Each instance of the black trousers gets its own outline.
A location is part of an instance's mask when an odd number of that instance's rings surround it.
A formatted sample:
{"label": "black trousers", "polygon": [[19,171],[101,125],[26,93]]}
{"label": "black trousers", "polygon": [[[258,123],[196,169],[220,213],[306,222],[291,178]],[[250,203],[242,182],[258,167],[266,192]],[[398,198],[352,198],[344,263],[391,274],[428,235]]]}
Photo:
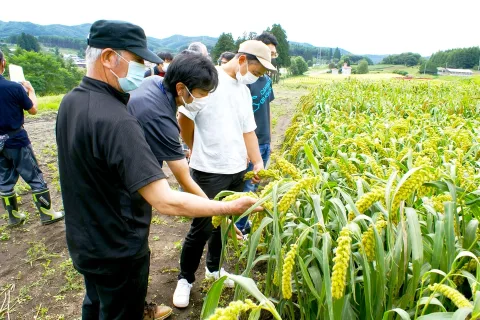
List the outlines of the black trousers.
{"label": "black trousers", "polygon": [[[206,265],[210,272],[218,271],[219,267],[222,248],[221,235],[221,228],[213,228],[211,216],[207,218],[194,218],[192,222],[191,227],[184,241],[181,255],[179,279],[185,279],[190,283],[195,282],[195,273],[198,269],[205,244],[208,242],[208,249],[206,261]],[[211,200],[221,191],[226,190],[241,192],[244,187],[244,183],[243,178],[245,171],[234,174],[217,174],[207,173],[191,169],[191,175],[193,179],[202,189]]]}
{"label": "black trousers", "polygon": [[150,254],[144,255],[144,257],[123,263],[121,268],[118,268],[124,272],[110,275],[101,275],[84,273],[86,292],[82,308],[82,320],[142,320],[144,315],[145,300],[147,292],[150,261]]}

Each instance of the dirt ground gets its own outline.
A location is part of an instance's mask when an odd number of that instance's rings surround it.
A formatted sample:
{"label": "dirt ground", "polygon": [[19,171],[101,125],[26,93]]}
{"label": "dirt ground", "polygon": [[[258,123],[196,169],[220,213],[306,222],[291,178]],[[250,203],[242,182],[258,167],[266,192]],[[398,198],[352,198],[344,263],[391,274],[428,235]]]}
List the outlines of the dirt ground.
{"label": "dirt ground", "polygon": [[[64,221],[47,226],[41,226],[28,188],[22,180],[15,188],[21,199],[20,210],[26,213],[28,217],[26,222],[23,226],[12,229],[6,227],[6,214],[1,207],[0,232],[0,319],[56,319],[81,319],[81,306],[84,294],[83,278],[73,269],[66,246]],[[161,304],[172,305],[171,300],[176,284],[179,265],[179,255],[183,239],[189,228],[189,219],[154,214],[150,233],[151,263],[149,288],[147,300]],[[28,119],[25,125],[33,145],[39,163],[50,188],[55,208],[60,209],[62,205],[59,190],[56,156],[56,147],[54,138],[55,114],[51,114]],[[283,134],[288,126],[299,98],[308,91],[300,89],[290,89],[277,84],[274,88],[276,100],[272,103],[273,135],[272,142],[275,148],[281,144]],[[190,306],[184,310],[174,308],[174,314],[169,318],[178,320],[199,319],[205,291],[200,280],[193,285]],[[204,259],[197,273],[197,279],[204,279]],[[174,176],[170,176],[169,181],[173,188],[177,186]]]}

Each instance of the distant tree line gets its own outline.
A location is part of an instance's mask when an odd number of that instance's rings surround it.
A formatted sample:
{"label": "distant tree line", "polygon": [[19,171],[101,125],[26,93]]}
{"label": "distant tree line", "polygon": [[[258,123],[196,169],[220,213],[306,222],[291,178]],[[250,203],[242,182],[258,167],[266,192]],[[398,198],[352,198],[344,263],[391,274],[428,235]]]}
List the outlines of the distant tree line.
{"label": "distant tree line", "polygon": [[27,51],[19,47],[11,54],[7,46],[2,46],[1,49],[4,53],[7,61],[7,66],[4,76],[9,77],[8,70],[8,64],[11,63],[22,67],[26,79],[31,82],[37,94],[41,96],[62,94],[66,93],[78,85],[85,72],[84,70],[80,69],[70,60],[65,60],[59,55],[43,52]]}
{"label": "distant tree line", "polygon": [[39,36],[38,41],[44,45],[50,47],[54,47],[67,48],[84,51],[86,49],[87,45],[87,44],[86,40],[82,39],[73,38],[56,36]]}
{"label": "distant tree line", "polygon": [[28,34],[22,33],[23,34],[10,36],[6,40],[7,43],[16,44],[21,48],[27,51],[40,52],[41,48],[40,43],[47,47],[55,47],[57,53],[59,48],[66,48],[78,50],[78,57],[84,57],[84,53],[87,46],[86,41],[81,39],[57,36],[39,36],[38,38]]}
{"label": "distant tree line", "polygon": [[29,34],[22,33],[19,35],[14,35],[7,38],[7,43],[17,44],[19,47],[24,49],[25,50],[30,51],[39,52],[41,48],[37,38]]}
{"label": "distant tree line", "polygon": [[[319,52],[319,48],[315,47],[306,46],[297,44],[290,44],[289,51],[290,56],[299,56],[303,57],[305,61],[314,61],[316,62]],[[333,50],[330,48],[321,48],[321,59],[327,61],[331,61],[333,57]]]}
{"label": "distant tree line", "polygon": [[480,47],[472,47],[468,48],[464,48],[452,49],[444,51],[439,51],[431,56],[429,60],[422,62],[419,68],[419,73],[432,74],[437,74],[437,68],[442,67],[464,69],[472,69],[477,70],[479,65],[480,55]]}
{"label": "distant tree line", "polygon": [[422,58],[420,54],[416,53],[408,52],[405,53],[397,54],[390,55],[384,58],[382,62],[384,64],[404,65],[405,66],[414,66],[418,65],[422,62]]}
{"label": "distant tree line", "polygon": [[372,65],[374,64],[372,60],[369,57],[365,56],[350,54],[348,55],[346,55],[342,56],[339,62],[341,62],[339,64],[343,65],[344,62],[347,62],[348,65],[355,65],[360,63],[360,61],[364,60],[369,64],[367,65]]}
{"label": "distant tree line", "polygon": [[[246,32],[241,36],[234,40],[231,33],[222,33],[219,37],[216,44],[211,51],[211,55],[214,62],[216,62],[221,54],[226,51],[237,53],[240,44],[244,41],[254,39],[258,34],[254,32]],[[272,27],[268,27],[265,31],[273,34],[276,38],[278,42],[277,51],[279,55],[276,59],[275,64],[278,67],[289,67],[291,63],[289,52],[289,43],[287,39],[286,31],[282,28],[280,24],[273,24]],[[274,82],[278,82],[278,74],[271,74]]]}
{"label": "distant tree line", "polygon": [[444,67],[466,69],[471,69],[478,66],[480,57],[480,47],[471,47],[469,48],[464,48],[452,49],[444,51],[439,51],[433,54],[430,58],[430,63],[439,67]]}

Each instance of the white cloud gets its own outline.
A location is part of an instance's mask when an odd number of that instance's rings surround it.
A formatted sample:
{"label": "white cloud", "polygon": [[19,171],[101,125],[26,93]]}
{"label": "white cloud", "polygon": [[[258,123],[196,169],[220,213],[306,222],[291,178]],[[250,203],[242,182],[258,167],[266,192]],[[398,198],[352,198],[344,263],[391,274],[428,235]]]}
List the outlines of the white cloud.
{"label": "white cloud", "polygon": [[66,3],[58,0],[23,0],[21,8],[14,0],[1,5],[0,21],[27,21],[39,24],[59,24],[72,25],[84,23],[91,23],[99,19],[125,20],[142,26],[149,36],[162,38],[177,34],[192,36],[204,35],[216,37],[223,32],[231,32],[236,38],[245,31],[260,32],[275,23],[279,23],[286,30],[289,40],[309,43],[319,46],[341,47],[354,53],[388,54],[410,51],[428,55],[439,50],[480,45],[480,37],[477,33],[478,27],[476,16],[480,10],[480,1],[476,0],[439,1],[423,0],[367,0],[363,1],[345,0],[341,2],[300,0],[289,2],[261,1],[247,2],[211,0],[207,1],[184,0],[176,1],[149,1],[134,2],[87,0]]}

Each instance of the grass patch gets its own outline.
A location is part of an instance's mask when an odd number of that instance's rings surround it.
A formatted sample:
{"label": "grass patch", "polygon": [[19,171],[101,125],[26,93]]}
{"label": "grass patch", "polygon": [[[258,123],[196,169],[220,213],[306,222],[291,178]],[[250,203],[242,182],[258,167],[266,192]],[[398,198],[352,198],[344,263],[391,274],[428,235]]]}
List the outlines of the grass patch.
{"label": "grass patch", "polygon": [[[60,103],[64,96],[63,94],[59,95],[51,96],[38,97],[38,114],[57,112],[59,107]],[[27,115],[30,116],[32,115]]]}
{"label": "grass patch", "polygon": [[181,271],[177,268],[165,268],[160,271],[162,274],[167,273],[177,273]]}
{"label": "grass patch", "polygon": [[59,257],[59,255],[57,254],[51,253],[49,252],[47,247],[44,242],[44,239],[41,240],[29,242],[30,246],[30,247],[27,252],[27,262],[32,266],[34,261],[42,260],[46,260]]}
{"label": "grass patch", "polygon": [[183,246],[182,245],[182,240],[177,240],[179,241],[174,242],[174,247],[176,250],[181,251]]}
{"label": "grass patch", "polygon": [[152,217],[151,224],[156,225],[166,225],[167,223],[166,221],[162,219],[157,215],[156,215]]}
{"label": "grass patch", "polygon": [[10,230],[8,229],[6,224],[1,227],[0,228],[0,241],[8,241],[10,238]]}
{"label": "grass patch", "polygon": [[75,291],[83,289],[83,278],[79,272],[74,268],[71,258],[64,260],[60,265],[60,269],[64,275],[66,282],[60,290],[59,294],[61,294],[70,291]]}
{"label": "grass patch", "polygon": [[186,223],[191,221],[191,218],[182,216],[177,216],[176,218],[175,216],[175,221],[181,223]]}
{"label": "grass patch", "polygon": [[[17,195],[23,195],[28,193],[31,189],[31,187],[22,179],[20,179],[17,183],[14,188],[14,190]],[[18,202],[21,202],[21,198],[20,201]]]}

